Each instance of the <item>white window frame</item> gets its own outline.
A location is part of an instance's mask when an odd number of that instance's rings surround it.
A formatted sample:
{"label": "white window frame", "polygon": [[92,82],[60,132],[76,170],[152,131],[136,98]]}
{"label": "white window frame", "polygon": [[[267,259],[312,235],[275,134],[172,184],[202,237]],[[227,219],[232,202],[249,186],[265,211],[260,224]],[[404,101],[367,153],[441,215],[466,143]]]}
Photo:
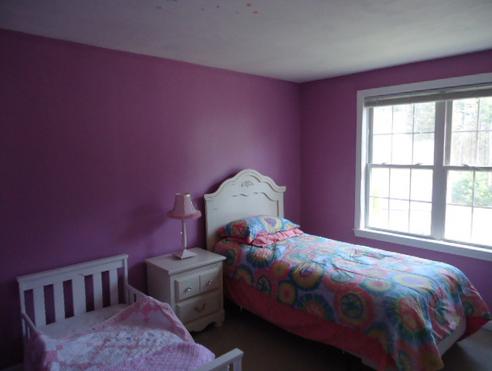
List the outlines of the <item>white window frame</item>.
{"label": "white window frame", "polygon": [[[372,89],[361,90],[357,92],[357,134],[356,157],[356,181],[355,204],[354,232],[356,236],[435,251],[485,260],[492,261],[492,249],[478,246],[409,235],[404,233],[384,231],[366,227],[367,214],[366,189],[366,184],[368,184],[367,163],[370,136],[369,129],[369,109],[364,106],[365,100],[370,97],[408,93],[436,89],[457,87],[471,85],[487,84],[492,83],[492,73],[486,73],[473,75],[391,86]],[[443,176],[444,166],[435,166],[434,171],[434,180],[445,181]],[[443,164],[443,154],[442,146],[434,149],[435,163]],[[444,115],[444,103],[437,103],[436,108],[436,116]],[[444,138],[444,127],[436,127],[435,135]],[[446,198],[445,194],[435,194],[439,189],[433,186],[433,202],[437,197]],[[437,213],[433,212],[433,218],[443,218],[444,208]],[[437,231],[433,230],[431,234],[443,237],[443,230]],[[444,205],[445,199],[438,204]],[[438,224],[432,222],[433,228]],[[443,224],[440,229],[444,228]]]}

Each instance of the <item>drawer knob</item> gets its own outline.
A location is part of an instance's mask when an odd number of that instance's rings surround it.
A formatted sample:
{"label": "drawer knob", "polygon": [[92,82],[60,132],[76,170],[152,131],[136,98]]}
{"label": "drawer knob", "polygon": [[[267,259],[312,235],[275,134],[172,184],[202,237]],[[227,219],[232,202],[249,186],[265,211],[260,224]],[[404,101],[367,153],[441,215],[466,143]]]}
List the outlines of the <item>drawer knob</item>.
{"label": "drawer knob", "polygon": [[212,280],[208,280],[206,284],[207,287],[212,286],[210,285],[214,282]]}
{"label": "drawer knob", "polygon": [[194,308],[196,310],[194,311],[201,312],[205,309],[206,305],[206,303],[203,303],[199,308],[198,306]]}
{"label": "drawer knob", "polygon": [[191,287],[187,287],[184,291],[185,295],[186,294],[190,292],[191,292],[192,288]]}

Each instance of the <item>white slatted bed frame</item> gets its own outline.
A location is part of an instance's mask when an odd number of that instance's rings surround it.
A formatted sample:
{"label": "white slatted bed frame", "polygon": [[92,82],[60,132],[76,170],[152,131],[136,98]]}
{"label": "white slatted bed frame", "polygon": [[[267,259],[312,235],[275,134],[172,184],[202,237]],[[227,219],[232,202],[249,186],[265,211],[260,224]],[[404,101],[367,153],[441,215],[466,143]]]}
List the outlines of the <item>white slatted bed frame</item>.
{"label": "white slatted bed frame", "polygon": [[[91,261],[18,277],[23,338],[25,343],[35,330],[47,333],[56,324],[58,335],[64,335],[64,328],[71,329],[83,315],[86,319],[85,324],[90,323],[90,317],[100,318],[104,310],[106,318],[125,308],[121,304],[128,305],[134,303],[143,293],[128,284],[128,268],[127,263],[128,255],[124,254]],[[199,369],[201,371],[226,370],[241,371],[241,363],[243,352],[238,349],[233,350],[217,358],[213,361]],[[71,292],[73,312],[73,316],[68,318],[65,308],[70,296],[66,298],[64,285],[68,280],[71,284]],[[86,297],[86,276],[92,281],[92,298]],[[54,322],[47,324],[47,308],[51,305],[53,306],[54,314]],[[26,295],[32,295],[32,309],[33,319],[28,313],[26,302]],[[44,291],[46,287],[52,287],[53,293],[53,301],[49,303]],[[109,306],[103,308],[104,296],[106,290],[109,294]],[[87,299],[92,299],[94,310],[87,311]],[[123,280],[123,296],[119,296],[119,288],[120,280]],[[105,273],[108,275],[109,287],[103,287]]]}
{"label": "white slatted bed frame", "polygon": [[[280,217],[284,217],[284,194],[287,187],[278,185],[269,177],[261,174],[255,170],[251,169],[246,169],[241,171],[234,176],[224,181],[219,187],[216,192],[204,195],[205,205],[206,227],[207,249],[211,250],[217,241],[217,230],[221,227],[232,221],[251,216],[260,215],[267,215]],[[444,354],[453,344],[459,340],[464,333],[466,326],[465,318],[463,319],[455,331],[438,343],[438,348],[441,354]],[[362,362],[371,367],[376,368],[369,361],[362,359]]]}

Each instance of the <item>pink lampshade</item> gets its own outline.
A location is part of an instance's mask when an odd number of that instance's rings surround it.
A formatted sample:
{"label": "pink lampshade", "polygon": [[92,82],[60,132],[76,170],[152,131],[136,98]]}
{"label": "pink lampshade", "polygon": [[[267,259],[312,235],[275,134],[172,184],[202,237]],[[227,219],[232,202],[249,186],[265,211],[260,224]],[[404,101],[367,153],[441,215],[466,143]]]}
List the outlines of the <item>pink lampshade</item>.
{"label": "pink lampshade", "polygon": [[201,212],[195,208],[192,202],[191,198],[191,194],[187,193],[176,193],[175,198],[174,206],[172,210],[168,212],[168,216],[172,218],[179,219],[196,219],[201,217]]}

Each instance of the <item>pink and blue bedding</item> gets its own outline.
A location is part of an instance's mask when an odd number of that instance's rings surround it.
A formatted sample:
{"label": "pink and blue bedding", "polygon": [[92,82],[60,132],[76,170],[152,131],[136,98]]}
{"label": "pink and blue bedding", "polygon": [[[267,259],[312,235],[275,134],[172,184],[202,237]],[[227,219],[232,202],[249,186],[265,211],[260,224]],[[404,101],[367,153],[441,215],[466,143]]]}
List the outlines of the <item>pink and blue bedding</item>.
{"label": "pink and blue bedding", "polygon": [[303,233],[298,228],[300,226],[287,219],[278,217],[261,216],[253,216],[233,221],[218,230],[218,236],[223,238],[226,237],[231,238],[237,241],[256,246],[264,247],[276,242]]}
{"label": "pink and blue bedding", "polygon": [[396,366],[399,370],[437,370],[444,366],[436,344],[457,329],[464,317],[466,321],[465,336],[470,335],[491,319],[491,314],[479,293],[460,270],[448,264],[362,246],[349,244],[307,234],[303,234],[277,242],[267,247],[257,247],[229,238],[222,239],[214,246],[214,251],[227,257],[225,268],[225,287],[234,301],[261,316],[297,334],[351,351],[377,365],[379,369]]}
{"label": "pink and blue bedding", "polygon": [[80,370],[84,369],[103,370],[183,370],[194,370],[214,359],[214,354],[204,347],[196,343],[183,325],[176,316],[169,305],[158,301],[150,297],[143,297],[111,318],[83,332],[60,338],[50,337],[37,331],[27,345],[24,366],[26,370]]}

